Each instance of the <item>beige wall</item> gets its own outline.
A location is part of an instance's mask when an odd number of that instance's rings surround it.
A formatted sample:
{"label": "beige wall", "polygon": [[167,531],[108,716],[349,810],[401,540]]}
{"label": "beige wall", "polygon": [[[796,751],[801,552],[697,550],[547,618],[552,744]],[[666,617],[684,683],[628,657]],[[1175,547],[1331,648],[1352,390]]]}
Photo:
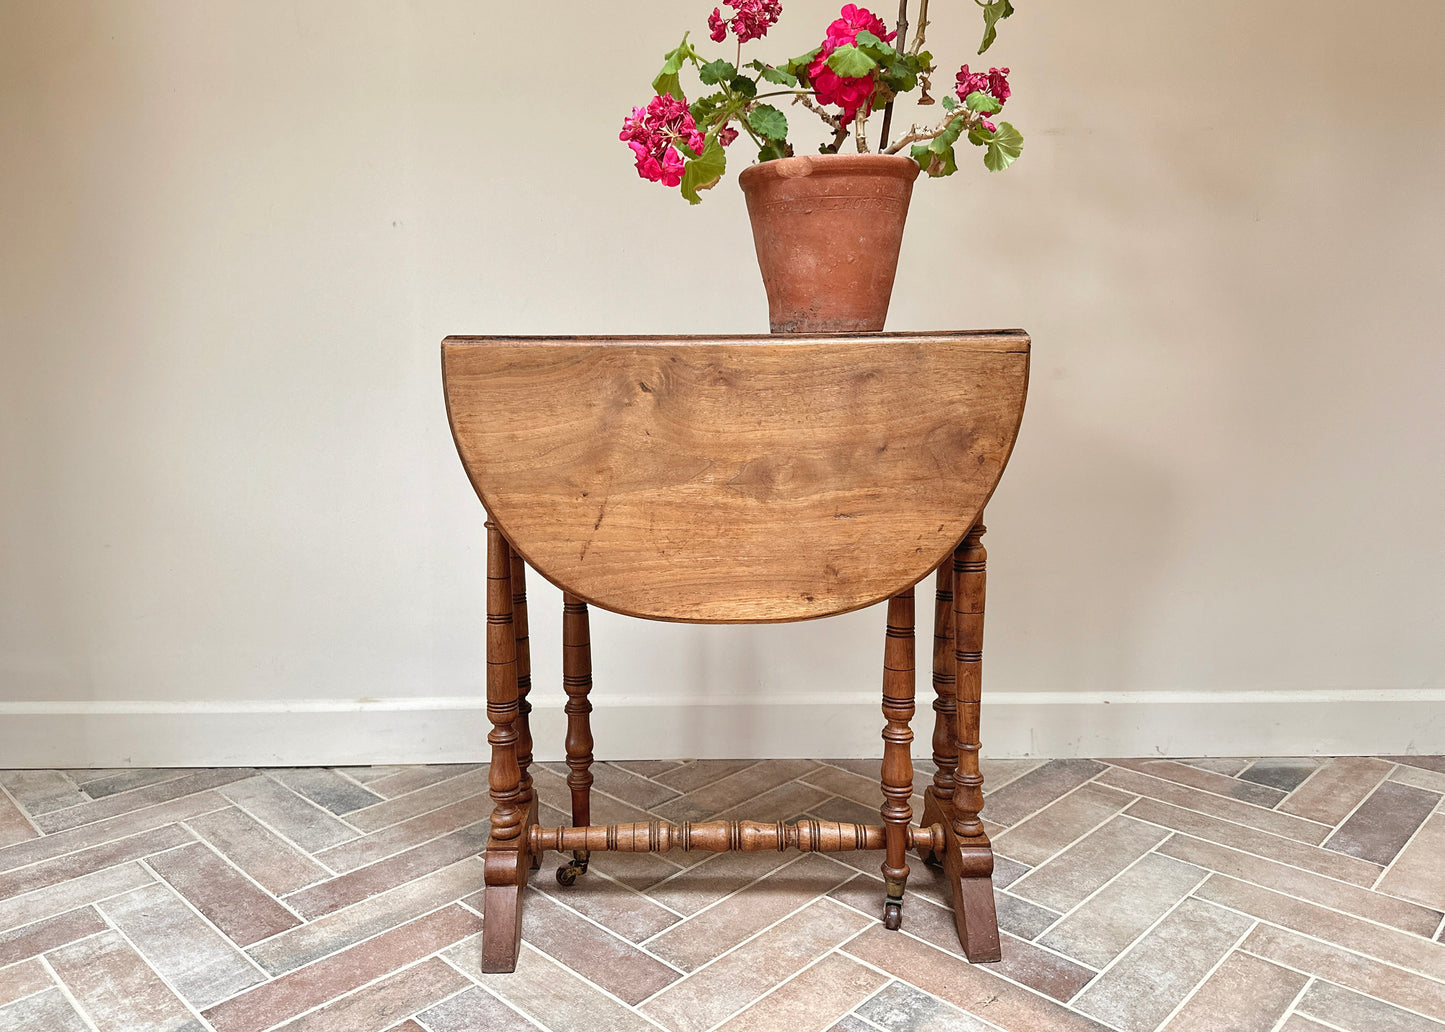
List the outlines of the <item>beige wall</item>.
{"label": "beige wall", "polygon": [[[0,722],[9,764],[254,759],[428,758],[474,749],[481,664],[483,559],[479,511],[446,434],[436,344],[448,332],[698,332],[764,329],[767,314],[733,177],[695,209],[635,176],[616,129],[688,19],[700,30],[709,4],[254,2],[0,0]],[[1009,115],[1028,137],[1023,159],[1005,175],[988,175],[972,153],[955,179],[918,185],[890,328],[1024,325],[1035,337],[1033,388],[1017,452],[989,513],[992,578],[987,673],[998,752],[1445,749],[1444,361],[1445,81],[1438,72],[1445,6],[1424,0],[1370,12],[1343,2],[1022,4],[987,58],[1014,68]],[[599,697],[632,707],[605,746],[608,753],[697,752],[702,727],[723,728],[721,751],[777,749],[777,731],[838,700],[837,752],[873,749],[880,612],[820,624],[751,630],[663,627],[598,616]],[[976,12],[942,4],[931,49],[956,68],[977,42]],[[806,50],[835,5],[788,0],[777,53]],[[555,698],[555,593],[538,591],[539,685]],[[320,712],[391,699],[339,744]],[[1271,692],[1269,708],[1206,705],[1224,692]],[[533,72],[528,47],[553,63]]]}

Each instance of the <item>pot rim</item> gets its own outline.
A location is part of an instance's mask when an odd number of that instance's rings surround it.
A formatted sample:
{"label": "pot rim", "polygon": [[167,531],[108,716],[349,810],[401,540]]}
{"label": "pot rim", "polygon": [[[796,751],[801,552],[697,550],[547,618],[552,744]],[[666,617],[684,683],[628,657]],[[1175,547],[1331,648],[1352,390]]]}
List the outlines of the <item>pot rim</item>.
{"label": "pot rim", "polygon": [[829,154],[807,155],[773,159],[751,165],[739,172],[738,183],[745,189],[771,179],[797,179],[821,176],[863,176],[904,179],[911,182],[917,178],[922,168],[910,157],[902,155],[871,154]]}

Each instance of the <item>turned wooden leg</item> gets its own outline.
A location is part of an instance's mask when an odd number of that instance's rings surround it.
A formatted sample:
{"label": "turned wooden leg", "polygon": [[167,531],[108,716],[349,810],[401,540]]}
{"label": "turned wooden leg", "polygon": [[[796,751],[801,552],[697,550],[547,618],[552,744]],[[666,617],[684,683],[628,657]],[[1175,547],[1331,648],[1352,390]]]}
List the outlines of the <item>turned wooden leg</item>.
{"label": "turned wooden leg", "polygon": [[[586,603],[570,593],[564,593],[563,640],[563,685],[568,699],[564,709],[567,716],[566,759],[569,770],[567,782],[571,792],[573,827],[587,827],[590,823],[590,789],[594,779],[590,769],[593,759],[593,741],[589,716],[592,708],[588,697],[592,686],[589,616]],[[573,859],[557,870],[557,881],[564,886],[574,884],[578,876],[588,870],[589,850],[573,850]]]}
{"label": "turned wooden leg", "polygon": [[533,801],[524,795],[518,755],[520,703],[509,546],[498,529],[488,521],[487,662],[487,712],[494,729],[487,736],[492,749],[488,788],[495,805],[484,860],[485,875],[482,968],[486,972],[509,972],[515,968],[519,948],[521,924],[521,895],[529,865],[528,826]]}
{"label": "turned wooden leg", "polygon": [[[935,767],[932,786],[924,791],[925,805],[921,823],[923,827],[950,822],[952,818],[952,803],[955,789],[954,776],[958,761],[956,729],[956,660],[954,638],[954,559],[951,553],[936,570],[932,679],[935,696],[932,706],[935,716],[932,744],[932,756]],[[943,865],[943,855],[924,851],[924,861],[935,866]]]}
{"label": "turned wooden leg", "polygon": [[[521,789],[528,810],[529,824],[536,823],[536,802],[530,768],[532,761],[533,744],[529,719],[532,707],[529,701],[531,686],[531,670],[525,575],[526,567],[525,561],[513,551],[510,568],[512,593],[513,621],[515,633],[519,709],[517,721],[518,739],[517,747]],[[534,852],[530,856],[530,868],[534,870],[540,866],[540,855]]]}
{"label": "turned wooden leg", "polygon": [[955,554],[955,637],[957,668],[957,734],[958,764],[954,774],[953,821],[945,824],[947,847],[945,866],[953,888],[956,925],[966,956],[972,962],[990,962],[1002,959],[991,878],[994,864],[992,850],[978,814],[984,806],[979,758],[982,639],[984,620],[986,552],[980,540],[986,529],[981,519],[972,527]]}
{"label": "turned wooden leg", "polygon": [[915,647],[914,640],[914,590],[910,588],[889,600],[887,634],[885,647],[882,707],[886,722],[883,732],[882,792],[885,798],[881,811],[885,826],[885,858],[882,869],[886,885],[884,925],[893,931],[901,926],[901,908],[909,869],[905,855],[910,843],[909,829],[912,817],[910,800],[913,790],[913,772],[911,758],[912,733],[910,723],[914,710]]}

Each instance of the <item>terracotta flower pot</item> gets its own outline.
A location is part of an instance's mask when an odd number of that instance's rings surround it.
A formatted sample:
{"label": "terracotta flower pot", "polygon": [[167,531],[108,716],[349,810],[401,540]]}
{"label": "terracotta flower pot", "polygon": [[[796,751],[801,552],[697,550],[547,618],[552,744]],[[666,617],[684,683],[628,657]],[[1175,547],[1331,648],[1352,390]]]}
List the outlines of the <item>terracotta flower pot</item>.
{"label": "terracotta flower pot", "polygon": [[767,161],[748,167],[739,176],[752,224],[756,251],[769,302],[770,326],[773,333],[834,332],[870,332],[884,329],[909,202],[919,166],[909,157],[870,154],[804,156]]}

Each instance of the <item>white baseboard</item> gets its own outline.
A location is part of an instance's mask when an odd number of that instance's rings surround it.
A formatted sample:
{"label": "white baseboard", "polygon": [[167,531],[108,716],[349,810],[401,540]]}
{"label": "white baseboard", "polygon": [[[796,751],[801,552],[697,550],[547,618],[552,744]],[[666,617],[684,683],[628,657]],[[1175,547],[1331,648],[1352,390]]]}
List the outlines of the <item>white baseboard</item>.
{"label": "white baseboard", "polygon": [[[276,766],[467,762],[485,758],[488,725],[481,697],[432,697],[365,700],[0,703],[0,768],[163,766]],[[1445,754],[1445,689],[1078,693],[1054,692],[986,692],[982,717],[985,755],[999,757],[1418,754]],[[737,757],[858,757],[879,755],[881,722],[878,698],[867,693],[809,693],[683,701],[653,697],[594,697],[593,725],[597,758]],[[537,759],[561,759],[564,727],[563,696],[536,691],[532,723]],[[921,684],[914,754],[928,756],[932,729],[931,693]]]}

